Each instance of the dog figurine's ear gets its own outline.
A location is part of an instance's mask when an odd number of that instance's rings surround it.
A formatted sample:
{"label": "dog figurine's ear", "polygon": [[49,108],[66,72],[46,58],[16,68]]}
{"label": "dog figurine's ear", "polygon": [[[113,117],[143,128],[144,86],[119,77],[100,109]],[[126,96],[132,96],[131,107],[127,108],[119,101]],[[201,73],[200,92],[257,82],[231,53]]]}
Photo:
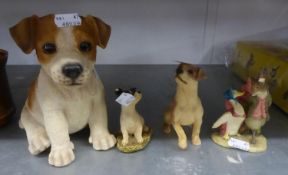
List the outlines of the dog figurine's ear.
{"label": "dog figurine's ear", "polygon": [[200,80],[207,79],[206,73],[204,71],[204,69],[203,71],[200,67],[197,71],[196,77],[195,78],[196,80]]}
{"label": "dog figurine's ear", "polygon": [[133,96],[137,90],[137,88],[133,87],[134,88],[130,88],[129,93],[130,91]]}
{"label": "dog figurine's ear", "polygon": [[16,43],[21,49],[24,53],[28,54],[32,52],[35,47],[35,43],[36,25],[38,17],[36,15],[32,15],[34,16],[28,17],[22,20],[17,24],[9,29],[12,37]]}
{"label": "dog figurine's ear", "polygon": [[197,81],[202,80],[207,78],[206,73],[200,68],[195,66],[191,66],[189,70],[188,71],[189,75],[192,76],[193,79]]}
{"label": "dog figurine's ear", "polygon": [[91,22],[93,23],[94,28],[96,35],[97,33],[96,40],[97,38],[97,43],[100,47],[104,49],[107,45],[111,34],[111,27],[100,19],[96,17],[92,16],[87,16],[86,18]]}
{"label": "dog figurine's ear", "polygon": [[115,88],[115,92],[114,90],[116,97],[117,95],[117,97],[121,95],[123,91],[121,88],[117,88],[116,90]]}

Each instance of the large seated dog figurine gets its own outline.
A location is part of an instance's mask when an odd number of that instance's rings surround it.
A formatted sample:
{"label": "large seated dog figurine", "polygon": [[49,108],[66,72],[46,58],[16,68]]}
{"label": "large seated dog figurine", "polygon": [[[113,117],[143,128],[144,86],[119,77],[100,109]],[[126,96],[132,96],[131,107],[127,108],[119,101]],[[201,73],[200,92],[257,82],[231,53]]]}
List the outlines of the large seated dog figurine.
{"label": "large seated dog figurine", "polygon": [[21,114],[19,125],[25,129],[29,145],[28,148],[31,154],[36,155],[42,152],[51,146],[51,150],[48,158],[49,164],[56,166],[64,166],[70,164],[75,158],[73,150],[74,146],[69,137],[69,134],[77,132],[89,124],[90,130],[89,142],[92,143],[95,150],[106,150],[114,146],[116,142],[115,137],[109,133],[107,123],[107,113],[104,95],[104,88],[101,81],[96,73],[94,65],[96,60],[96,45],[105,48],[110,36],[111,28],[101,20],[92,16],[81,17],[76,14],[72,16],[47,15],[42,17],[32,16],[24,19],[10,29],[11,36],[24,53],[29,54],[35,49],[39,63],[41,64],[40,72],[37,78],[31,85],[28,96]]}

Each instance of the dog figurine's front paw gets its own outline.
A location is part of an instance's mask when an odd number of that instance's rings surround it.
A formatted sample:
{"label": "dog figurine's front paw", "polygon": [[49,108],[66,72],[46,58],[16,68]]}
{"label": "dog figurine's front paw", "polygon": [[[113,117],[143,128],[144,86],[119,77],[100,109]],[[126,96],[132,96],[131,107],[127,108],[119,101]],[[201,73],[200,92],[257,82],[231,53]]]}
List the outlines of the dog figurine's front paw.
{"label": "dog figurine's front paw", "polygon": [[90,136],[89,139],[89,143],[91,143],[92,144],[94,149],[97,150],[107,150],[111,148],[116,144],[116,140],[114,136],[111,134],[106,134],[108,135],[95,137]]}
{"label": "dog figurine's front paw", "polygon": [[192,144],[195,145],[201,145],[201,138],[200,140],[199,136],[194,136],[196,137],[192,138]]}
{"label": "dog figurine's front paw", "polygon": [[136,138],[137,142],[139,143],[143,143],[144,139],[142,137],[140,138]]}
{"label": "dog figurine's front paw", "polygon": [[123,139],[121,143],[122,143],[123,146],[126,146],[128,143],[129,142],[128,139]]}
{"label": "dog figurine's front paw", "polygon": [[73,143],[70,144],[70,145],[59,148],[51,148],[51,152],[50,152],[48,160],[50,165],[52,165],[58,167],[62,167],[68,165],[73,161],[75,160],[75,156],[73,151],[74,147]]}
{"label": "dog figurine's front paw", "polygon": [[186,149],[187,147],[187,140],[182,139],[184,140],[179,140],[178,142],[178,146],[182,149]]}
{"label": "dog figurine's front paw", "polygon": [[30,138],[28,140],[29,145],[28,148],[29,152],[33,155],[36,155],[42,152],[48,148],[49,146],[50,148],[50,141],[47,135],[44,130],[44,132],[40,132],[36,134]]}

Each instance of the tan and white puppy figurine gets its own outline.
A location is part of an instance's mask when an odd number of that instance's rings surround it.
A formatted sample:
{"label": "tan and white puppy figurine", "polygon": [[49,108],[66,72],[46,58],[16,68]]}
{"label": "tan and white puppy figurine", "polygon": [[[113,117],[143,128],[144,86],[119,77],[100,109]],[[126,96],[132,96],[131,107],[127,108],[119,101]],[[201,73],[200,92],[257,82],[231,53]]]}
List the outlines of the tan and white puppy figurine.
{"label": "tan and white puppy figurine", "polygon": [[178,136],[178,146],[182,149],[187,149],[187,138],[182,126],[193,126],[192,137],[192,143],[195,145],[200,145],[201,141],[199,136],[202,123],[203,112],[204,113],[201,101],[198,95],[198,81],[206,78],[205,72],[201,69],[193,65],[185,63],[181,63],[178,67],[176,71],[176,75],[175,79],[177,84],[175,97],[173,99],[168,108],[164,114],[164,133],[171,133],[171,124],[176,132]]}
{"label": "tan and white puppy figurine", "polygon": [[101,20],[92,16],[81,17],[76,15],[78,22],[76,26],[68,22],[66,28],[65,23],[61,26],[56,25],[56,15],[50,15],[39,17],[35,15],[24,19],[10,29],[10,33],[17,44],[25,54],[31,53],[35,49],[41,67],[40,72],[37,78],[32,84],[30,88],[27,100],[21,114],[19,125],[25,129],[29,146],[28,148],[31,154],[36,155],[42,152],[51,146],[51,150],[49,156],[49,164],[56,166],[64,166],[70,164],[75,158],[73,150],[74,148],[73,143],[70,141],[69,134],[77,132],[89,124],[90,130],[89,142],[92,143],[95,150],[106,150],[114,146],[116,141],[114,136],[109,133],[107,123],[107,113],[104,95],[104,88],[101,81],[97,75],[94,66],[96,59],[96,45],[105,48],[110,36],[111,28]]}
{"label": "tan and white puppy figurine", "polygon": [[133,135],[138,143],[142,143],[143,141],[143,136],[142,138],[143,131],[147,131],[150,129],[145,125],[143,117],[136,111],[136,104],[141,100],[142,96],[141,92],[136,89],[137,88],[132,88],[128,90],[123,90],[119,88],[115,89],[116,90],[114,91],[118,98],[122,93],[126,93],[132,95],[135,99],[128,105],[127,106],[121,105],[121,111],[120,120],[121,130],[123,138],[122,143],[123,147],[129,143],[129,135]]}

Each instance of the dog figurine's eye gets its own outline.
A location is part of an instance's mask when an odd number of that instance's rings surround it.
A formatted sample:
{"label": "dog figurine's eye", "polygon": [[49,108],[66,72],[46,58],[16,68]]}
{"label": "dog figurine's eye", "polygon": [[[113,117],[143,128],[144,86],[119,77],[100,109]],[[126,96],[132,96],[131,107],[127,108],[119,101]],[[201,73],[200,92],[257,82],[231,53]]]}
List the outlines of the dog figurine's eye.
{"label": "dog figurine's eye", "polygon": [[92,47],[91,43],[89,42],[84,42],[80,43],[80,44],[79,48],[81,52],[87,52],[91,51]]}
{"label": "dog figurine's eye", "polygon": [[193,74],[194,72],[195,71],[191,69],[189,70],[188,71],[189,74]]}
{"label": "dog figurine's eye", "polygon": [[129,91],[134,95],[137,90],[137,88],[130,88],[130,90]]}
{"label": "dog figurine's eye", "polygon": [[56,52],[56,45],[52,43],[45,43],[42,48],[44,52],[44,53],[48,54],[52,54]]}

